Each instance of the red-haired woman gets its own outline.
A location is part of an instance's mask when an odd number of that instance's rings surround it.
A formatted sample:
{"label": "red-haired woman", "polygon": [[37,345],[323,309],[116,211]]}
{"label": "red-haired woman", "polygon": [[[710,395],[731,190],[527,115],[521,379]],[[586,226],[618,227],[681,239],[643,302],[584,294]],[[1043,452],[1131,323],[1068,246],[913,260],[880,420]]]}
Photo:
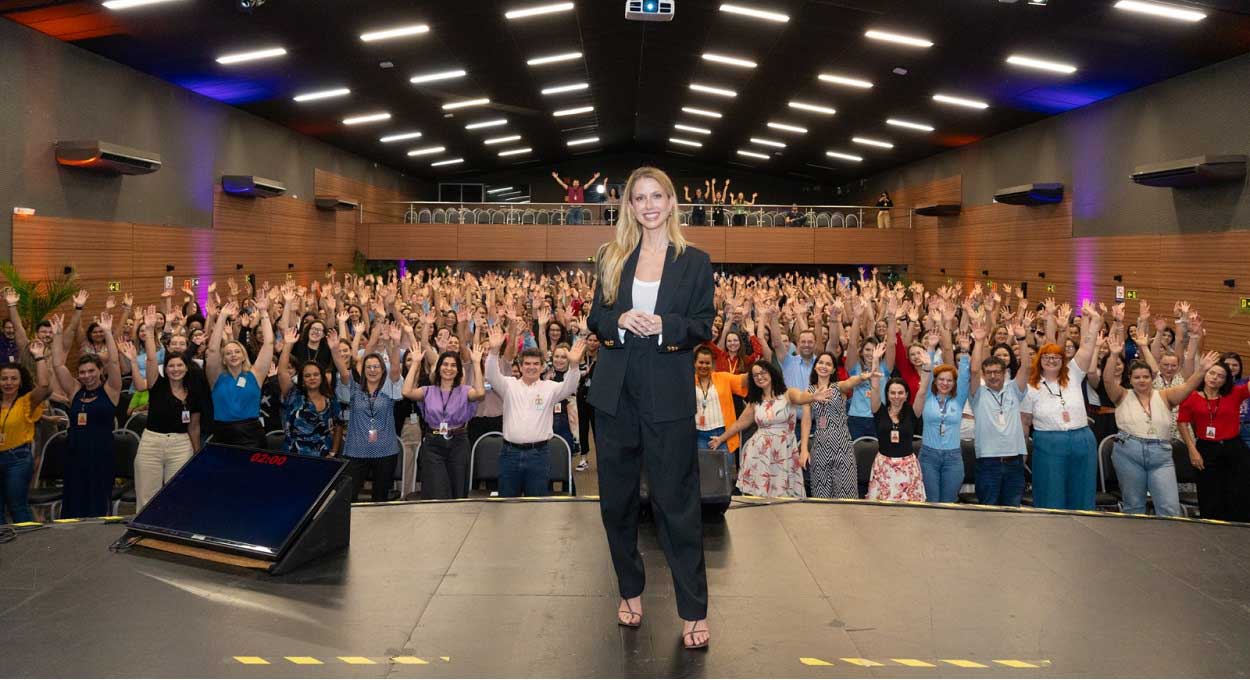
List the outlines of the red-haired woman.
{"label": "red-haired woman", "polygon": [[1083,309],[1083,339],[1075,356],[1065,364],[1062,346],[1049,342],[1040,348],[1032,363],[1027,396],[1020,410],[1032,424],[1034,448],[1032,465],[1034,501],[1036,507],[1066,509],[1094,509],[1097,466],[1097,445],[1087,420],[1085,399],[1082,393],[1082,381],[1097,345],[1102,319],[1096,309],[1086,303]]}

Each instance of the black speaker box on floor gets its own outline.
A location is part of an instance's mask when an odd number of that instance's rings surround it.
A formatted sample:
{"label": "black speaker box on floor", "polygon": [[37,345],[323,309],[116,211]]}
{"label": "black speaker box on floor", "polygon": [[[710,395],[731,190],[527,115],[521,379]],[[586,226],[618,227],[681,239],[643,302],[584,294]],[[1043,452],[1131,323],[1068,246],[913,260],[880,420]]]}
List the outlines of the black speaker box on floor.
{"label": "black speaker box on floor", "polygon": [[[700,476],[700,489],[701,501],[705,510],[715,512],[724,512],[731,503],[736,481],[735,454],[727,451],[702,449],[698,451],[698,460]],[[640,481],[640,494],[644,503],[650,500],[648,475],[644,465]]]}
{"label": "black speaker box on floor", "polygon": [[193,456],[127,525],[130,530],[122,540],[131,544],[238,566],[262,569],[276,575],[287,573],[308,561],[346,547],[350,539],[350,505],[353,486],[351,478],[344,475],[345,460],[262,451],[210,443]]}

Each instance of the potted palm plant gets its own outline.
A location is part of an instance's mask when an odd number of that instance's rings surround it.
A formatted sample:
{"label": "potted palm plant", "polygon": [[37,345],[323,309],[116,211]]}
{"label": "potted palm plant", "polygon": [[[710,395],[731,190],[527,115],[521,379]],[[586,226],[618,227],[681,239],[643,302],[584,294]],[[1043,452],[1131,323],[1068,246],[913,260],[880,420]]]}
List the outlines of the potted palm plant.
{"label": "potted palm plant", "polygon": [[0,263],[0,273],[7,282],[7,286],[12,287],[20,296],[18,311],[26,328],[33,329],[39,321],[43,320],[57,308],[69,301],[81,288],[74,273],[70,273],[55,277],[49,276],[42,280],[29,280],[23,277],[11,263]]}

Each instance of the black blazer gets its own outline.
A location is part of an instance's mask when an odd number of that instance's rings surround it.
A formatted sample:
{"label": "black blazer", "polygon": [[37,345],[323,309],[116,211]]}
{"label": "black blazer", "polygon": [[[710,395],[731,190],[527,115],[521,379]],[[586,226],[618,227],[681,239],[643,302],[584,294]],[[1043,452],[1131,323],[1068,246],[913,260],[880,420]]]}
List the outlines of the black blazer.
{"label": "black blazer", "polygon": [[713,275],[709,255],[689,245],[674,261],[674,248],[670,245],[666,257],[654,312],[662,318],[662,345],[657,344],[657,338],[642,338],[626,332],[626,343],[649,343],[655,346],[655,355],[641,365],[628,366],[630,355],[619,338],[618,317],[633,308],[632,287],[639,255],[639,248],[635,249],[623,266],[616,302],[608,306],[602,301],[601,288],[597,286],[587,324],[601,340],[601,348],[587,402],[597,409],[615,416],[627,371],[645,371],[650,394],[637,408],[643,417],[652,422],[665,422],[695,417],[693,349],[712,337],[711,325],[715,315]]}

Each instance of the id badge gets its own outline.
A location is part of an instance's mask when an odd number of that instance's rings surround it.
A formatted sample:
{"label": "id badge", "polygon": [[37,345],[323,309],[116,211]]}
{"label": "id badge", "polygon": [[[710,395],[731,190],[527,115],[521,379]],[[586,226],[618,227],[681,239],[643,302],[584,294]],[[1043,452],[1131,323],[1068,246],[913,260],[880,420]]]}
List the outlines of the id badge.
{"label": "id badge", "polygon": [[699,415],[698,420],[698,428],[705,428],[706,424],[706,417],[703,415]]}
{"label": "id badge", "polygon": [[409,424],[417,424],[419,421],[419,414],[415,411],[409,414],[408,419]]}
{"label": "id badge", "polygon": [[589,389],[591,386],[592,382],[592,378],[587,378],[585,382],[585,387]]}
{"label": "id badge", "polygon": [[378,439],[378,431],[375,429],[369,429],[367,436],[367,441],[370,443],[376,443]]}
{"label": "id badge", "polygon": [[77,415],[77,425],[80,427],[86,426],[88,418],[86,412],[79,412]]}
{"label": "id badge", "polygon": [[445,421],[440,423],[438,430],[440,434],[446,435],[449,429],[449,424]]}
{"label": "id badge", "polygon": [[189,410],[184,409],[181,413],[181,422],[184,424],[189,424],[191,421],[191,415]]}
{"label": "id badge", "polygon": [[896,430],[892,430],[890,436],[890,442],[896,444],[900,443],[900,433]]}
{"label": "id badge", "polygon": [[554,414],[558,414],[562,413],[562,402],[557,402],[554,406]]}
{"label": "id badge", "polygon": [[827,428],[827,416],[821,416],[818,420],[818,429],[823,430]]}
{"label": "id badge", "polygon": [[535,397],[534,406],[535,411],[542,411],[544,408],[544,402],[542,396]]}
{"label": "id badge", "polygon": [[1070,413],[1065,410],[1062,413],[1062,423],[1070,423],[1071,419]]}
{"label": "id badge", "polygon": [[1215,426],[1210,425],[1206,427],[1205,434],[1205,438],[1213,440],[1216,438],[1216,430]]}
{"label": "id badge", "polygon": [[1004,413],[999,413],[996,418],[996,421],[999,428],[1004,428],[1007,426],[1007,422]]}
{"label": "id badge", "polygon": [[246,382],[245,377],[241,376],[236,380],[236,388],[245,388],[247,383]]}

